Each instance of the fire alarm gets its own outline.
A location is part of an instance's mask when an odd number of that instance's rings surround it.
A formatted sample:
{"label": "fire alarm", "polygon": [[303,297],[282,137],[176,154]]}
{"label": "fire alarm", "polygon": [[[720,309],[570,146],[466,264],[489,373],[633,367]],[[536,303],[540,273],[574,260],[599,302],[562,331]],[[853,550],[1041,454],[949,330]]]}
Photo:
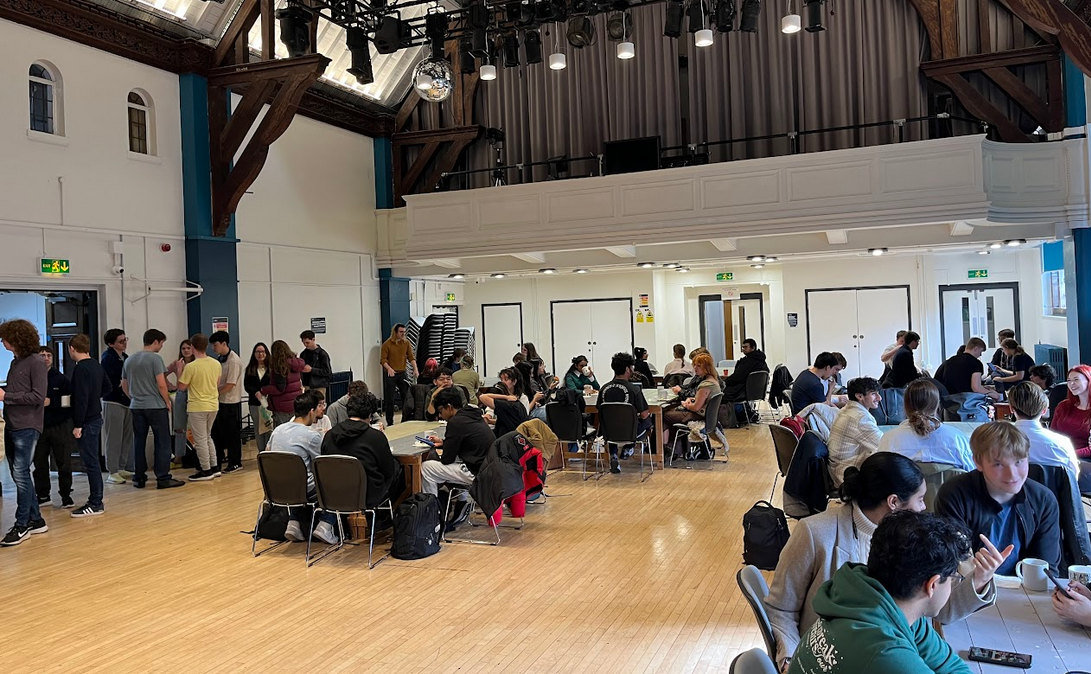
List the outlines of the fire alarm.
{"label": "fire alarm", "polygon": [[168,243],[163,243],[160,247],[161,251],[165,253],[171,251],[171,245]]}

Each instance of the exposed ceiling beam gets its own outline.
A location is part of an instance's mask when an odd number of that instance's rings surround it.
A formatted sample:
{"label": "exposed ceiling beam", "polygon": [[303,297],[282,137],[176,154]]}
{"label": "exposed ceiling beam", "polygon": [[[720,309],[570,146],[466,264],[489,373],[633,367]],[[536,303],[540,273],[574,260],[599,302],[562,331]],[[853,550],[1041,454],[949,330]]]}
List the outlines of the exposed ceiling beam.
{"label": "exposed ceiling beam", "polygon": [[513,253],[512,256],[518,259],[529,263],[540,264],[545,262],[545,257],[544,253],[536,252],[534,253]]}
{"label": "exposed ceiling beam", "polygon": [[951,236],[967,236],[973,233],[975,227],[964,221],[959,221],[950,224]]}
{"label": "exposed ceiling beam", "polygon": [[620,258],[636,258],[636,246],[615,246],[613,247],[606,247],[607,251]]}
{"label": "exposed ceiling beam", "polygon": [[715,248],[722,252],[732,252],[737,250],[736,239],[728,238],[719,238],[717,239],[712,239],[711,242]]}
{"label": "exposed ceiling beam", "polygon": [[847,230],[839,229],[837,230],[826,230],[825,233],[827,240],[830,245],[840,245],[848,243],[848,234]]}

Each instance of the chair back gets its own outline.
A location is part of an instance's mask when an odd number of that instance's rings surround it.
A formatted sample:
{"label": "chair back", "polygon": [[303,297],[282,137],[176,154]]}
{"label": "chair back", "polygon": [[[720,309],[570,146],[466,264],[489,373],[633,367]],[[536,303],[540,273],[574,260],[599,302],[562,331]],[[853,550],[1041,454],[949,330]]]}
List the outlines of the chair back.
{"label": "chair back", "polygon": [[557,437],[560,442],[569,443],[579,442],[584,436],[584,423],[583,416],[577,405],[558,402],[552,402],[545,406],[547,423]]}
{"label": "chair back", "polygon": [[798,440],[793,432],[789,429],[783,426],[774,424],[769,426],[774,446],[777,461],[778,469],[782,477],[786,476],[798,443]]}
{"label": "chair back", "polygon": [[1062,546],[1062,574],[1066,573],[1067,567],[1078,564],[1083,565],[1091,563],[1091,542],[1088,535],[1086,516],[1078,485],[1077,479],[1073,473],[1063,467],[1030,463],[1028,474],[1029,478],[1045,486],[1056,496],[1058,503]]}
{"label": "chair back", "polygon": [[706,402],[704,415],[705,421],[705,430],[706,434],[711,435],[715,433],[718,423],[718,416],[723,396],[722,392],[710,396]]}
{"label": "chair back", "polygon": [[730,666],[730,674],[778,674],[773,661],[764,651],[755,648],[740,654],[733,660]]}
{"label": "chair back", "polygon": [[366,501],[367,483],[365,469],[359,460],[354,457],[340,455],[316,456],[312,464],[319,506],[325,511],[350,512],[361,512],[367,510]]}
{"label": "chair back", "polygon": [[272,504],[282,506],[301,506],[308,504],[308,473],[303,458],[296,454],[288,452],[268,450],[257,455],[259,473],[266,498]]}
{"label": "chair back", "polygon": [[734,361],[724,360],[718,361],[717,365],[717,369],[722,370],[730,368]]}
{"label": "chair back", "polygon": [[769,385],[770,373],[766,371],[755,371],[748,375],[745,382],[745,397],[746,401],[759,401],[764,399]]}
{"label": "chair back", "polygon": [[637,414],[636,409],[633,405],[623,402],[606,402],[598,407],[600,418],[600,433],[607,442],[615,444],[625,444],[637,442]]}
{"label": "chair back", "polygon": [[950,464],[918,462],[915,463],[924,476],[926,488],[925,501],[926,509],[930,512],[935,512],[934,508],[935,500],[939,490],[943,483],[966,471]]}
{"label": "chair back", "polygon": [[747,565],[737,572],[737,582],[743,595],[753,612],[764,641],[769,659],[776,659],[776,641],[764,603],[764,599],[769,594],[769,589],[764,578],[759,570],[754,565]]}

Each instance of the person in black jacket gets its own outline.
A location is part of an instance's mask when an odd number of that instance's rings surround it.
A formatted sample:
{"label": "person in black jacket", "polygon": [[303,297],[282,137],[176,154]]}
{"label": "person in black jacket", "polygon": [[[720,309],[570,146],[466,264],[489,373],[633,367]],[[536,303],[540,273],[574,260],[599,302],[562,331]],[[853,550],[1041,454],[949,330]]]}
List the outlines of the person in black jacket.
{"label": "person in black jacket", "polygon": [[104,512],[102,467],[100,461],[100,435],[103,427],[102,400],[114,390],[103,367],[89,355],[90,341],[86,335],[77,335],[69,341],[69,352],[76,365],[73,371],[72,384],[72,409],[73,435],[77,441],[81,460],[88,479],[90,491],[87,503],[71,512],[71,516],[76,518],[100,515]]}
{"label": "person in black jacket", "polygon": [[389,499],[393,502],[404,490],[405,483],[401,465],[391,452],[388,440],[384,433],[373,428],[370,424],[371,417],[377,410],[377,400],[369,394],[351,396],[346,403],[348,418],[335,426],[324,436],[321,448],[321,455],[340,455],[351,456],[359,460],[364,467],[367,479],[366,506],[373,509]]}
{"label": "person in black jacket", "polygon": [[920,345],[921,338],[919,334],[909,330],[903,337],[903,344],[895,353],[891,361],[891,371],[885,382],[890,388],[903,388],[921,376],[915,362],[914,352]]}
{"label": "person in black jacket", "polygon": [[[484,461],[489,448],[497,438],[484,420],[481,409],[464,405],[459,391],[448,389],[437,394],[434,403],[440,418],[448,422],[443,440],[434,435],[429,438],[442,453],[439,460],[428,460],[421,465],[422,492],[438,495],[439,484],[448,483],[469,487]],[[464,494],[447,524],[448,530],[465,521],[470,513],[469,496]]]}
{"label": "person in black jacket", "polygon": [[736,402],[745,402],[746,393],[745,389],[746,381],[751,373],[761,371],[770,372],[766,355],[758,348],[755,340],[748,338],[742,342],[741,349],[744,355],[736,364],[735,370],[725,379],[724,400]]}
{"label": "person in black jacket", "polygon": [[265,451],[272,431],[271,422],[271,412],[265,410],[265,420],[262,416],[261,402],[256,395],[264,387],[270,385],[270,379],[269,360],[270,350],[263,342],[258,342],[253,348],[251,357],[244,372],[243,387],[248,397],[247,402],[251,419],[254,425],[258,452]]}
{"label": "person in black jacket", "polygon": [[69,460],[77,446],[71,430],[73,430],[71,408],[62,405],[62,398],[71,395],[70,381],[54,365],[54,354],[50,346],[40,346],[39,355],[48,369],[47,398],[45,402],[44,427],[35,449],[33,480],[39,504],[49,503],[51,487],[49,471],[51,455],[56,464],[58,476],[58,490],[62,500],[62,509],[75,506],[72,497],[72,473]]}
{"label": "person in black jacket", "polygon": [[320,346],[316,342],[316,334],[309,329],[299,334],[304,348],[299,357],[306,363],[301,377],[303,386],[322,390],[328,396],[328,389],[332,373],[332,366],[329,354]]}
{"label": "person in black jacket", "polygon": [[936,513],[962,522],[972,533],[975,552],[983,546],[982,536],[988,537],[997,549],[1006,551],[1007,559],[995,572],[1002,575],[1014,575],[1016,565],[1021,558],[1036,558],[1048,562],[1051,569],[1056,573],[1061,562],[1060,517],[1057,499],[1049,489],[1028,479],[1030,440],[1013,423],[1000,421],[984,424],[975,430],[970,440],[976,470],[958,476],[944,483],[940,489],[935,504]]}

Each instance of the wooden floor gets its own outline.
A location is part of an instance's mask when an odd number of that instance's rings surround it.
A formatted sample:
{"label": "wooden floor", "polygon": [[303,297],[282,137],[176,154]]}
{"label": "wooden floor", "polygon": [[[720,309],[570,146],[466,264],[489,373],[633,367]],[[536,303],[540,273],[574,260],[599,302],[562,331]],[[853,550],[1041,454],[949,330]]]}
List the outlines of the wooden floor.
{"label": "wooden floor", "polygon": [[[584,484],[576,473],[554,474],[548,482],[552,497],[545,506],[532,506],[523,531],[503,530],[502,546],[447,545],[434,557],[411,562],[388,559],[369,572],[364,548],[338,553],[306,570],[303,544],[291,544],[254,560],[248,535],[260,497],[260,483],[251,459],[243,472],[167,491],[106,484],[106,515],[77,521],[48,504],[43,511],[51,530],[16,547],[0,549],[0,629],[5,646],[0,661],[5,674],[25,672],[412,672],[725,672],[736,653],[762,644],[752,616],[737,588],[734,575],[741,564],[741,516],[756,500],[768,498],[776,468],[768,430],[728,431],[731,463],[660,472],[641,485],[634,460],[623,462],[625,473]],[[5,485],[0,522],[5,532],[15,518],[14,490]],[[84,478],[75,476],[77,505],[87,496]]]}

